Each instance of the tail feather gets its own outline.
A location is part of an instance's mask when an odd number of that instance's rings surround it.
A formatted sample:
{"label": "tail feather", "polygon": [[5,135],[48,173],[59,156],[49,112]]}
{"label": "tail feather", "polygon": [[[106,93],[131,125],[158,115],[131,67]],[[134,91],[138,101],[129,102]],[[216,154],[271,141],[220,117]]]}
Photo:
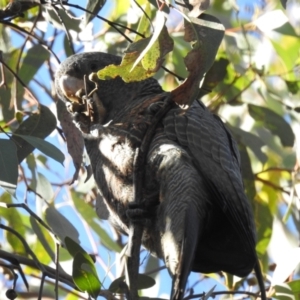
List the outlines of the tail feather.
{"label": "tail feather", "polygon": [[193,264],[196,251],[201,228],[203,228],[203,224],[201,224],[201,219],[203,222],[203,218],[200,217],[196,205],[193,205],[193,202],[191,201],[187,209],[185,217],[185,223],[184,238],[181,245],[181,250],[180,257],[177,270],[173,277],[172,286],[171,300],[182,300],[184,296],[186,283],[189,275],[192,269]]}
{"label": "tail feather", "polygon": [[266,292],[263,279],[261,268],[259,262],[257,258],[257,260],[254,268],[255,274],[257,279],[261,294],[261,299],[263,300],[267,300]]}

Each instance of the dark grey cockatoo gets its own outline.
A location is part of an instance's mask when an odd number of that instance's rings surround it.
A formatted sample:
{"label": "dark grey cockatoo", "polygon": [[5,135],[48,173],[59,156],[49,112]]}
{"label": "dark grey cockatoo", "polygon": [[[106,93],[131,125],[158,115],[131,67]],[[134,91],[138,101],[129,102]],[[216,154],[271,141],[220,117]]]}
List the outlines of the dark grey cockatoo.
{"label": "dark grey cockatoo", "polygon": [[[142,243],[153,254],[163,259],[173,280],[171,300],[182,300],[188,275],[192,271],[207,273],[223,271],[242,277],[248,275],[258,264],[255,250],[256,240],[256,233],[251,206],[244,192],[240,169],[240,160],[237,146],[230,133],[219,118],[208,111],[200,101],[196,100],[187,111],[175,105],[167,113],[158,125],[147,155],[143,188],[143,206],[145,222]],[[93,52],[74,55],[62,63],[56,75],[56,88],[58,96],[66,103],[69,112],[73,114],[75,121],[83,133],[86,149],[91,161],[94,176],[100,192],[108,208],[112,224],[121,232],[128,233],[128,206],[133,200],[133,163],[135,148],[139,146],[147,128],[157,110],[163,102],[161,95],[163,91],[155,79],[148,79],[140,82],[126,83],[119,78],[97,82],[98,88],[89,103],[92,114],[91,118],[82,102],[80,90],[84,88],[84,75],[88,75],[110,64],[119,64],[122,58],[104,53]],[[86,86],[88,93],[95,88],[95,84],[87,79]],[[90,134],[93,128],[97,128],[97,134]]]}

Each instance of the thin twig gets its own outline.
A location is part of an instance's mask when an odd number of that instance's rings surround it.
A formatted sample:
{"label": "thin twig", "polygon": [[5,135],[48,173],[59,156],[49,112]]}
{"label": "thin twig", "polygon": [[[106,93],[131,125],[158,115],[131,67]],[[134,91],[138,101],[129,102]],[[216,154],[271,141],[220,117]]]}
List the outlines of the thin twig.
{"label": "thin twig", "polygon": [[37,40],[38,41],[40,45],[44,46],[56,59],[58,63],[60,63],[60,59],[58,57],[50,47],[41,39],[33,34],[32,34],[21,27],[13,23],[8,22],[3,20],[0,20],[0,25],[2,22],[2,24],[10,27],[16,30],[17,31],[24,33],[27,35],[31,36],[32,38]]}
{"label": "thin twig", "polygon": [[[53,9],[57,16],[60,22],[64,28],[67,38],[70,48],[72,52],[72,54],[75,54],[74,46],[73,45],[72,38],[67,27],[66,27],[65,23],[64,23],[58,8],[54,5],[53,4]],[[61,6],[63,7],[62,3]]]}
{"label": "thin twig", "polygon": [[55,256],[56,274],[55,279],[55,292],[56,300],[60,299],[59,298],[58,291],[59,273],[59,266],[60,268],[59,261],[59,251],[60,247],[59,243],[55,243],[56,247]]}

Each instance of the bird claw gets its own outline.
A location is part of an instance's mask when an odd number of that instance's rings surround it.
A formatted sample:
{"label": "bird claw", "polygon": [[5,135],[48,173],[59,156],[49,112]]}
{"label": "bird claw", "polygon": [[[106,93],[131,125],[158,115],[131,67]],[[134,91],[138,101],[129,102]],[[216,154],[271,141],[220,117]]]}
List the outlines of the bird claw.
{"label": "bird claw", "polygon": [[157,102],[150,104],[147,108],[147,112],[154,115],[159,111],[164,104],[164,102]]}
{"label": "bird claw", "polygon": [[156,212],[157,204],[157,203],[148,199],[147,200],[143,200],[142,203],[132,202],[128,204],[128,209],[127,207],[126,215],[132,222],[137,224],[141,224],[145,226],[149,226],[151,224]]}
{"label": "bird claw", "polygon": [[83,113],[77,113],[73,114],[74,121],[73,121],[78,129],[83,133],[88,134],[90,133],[90,124],[91,126],[90,118]]}

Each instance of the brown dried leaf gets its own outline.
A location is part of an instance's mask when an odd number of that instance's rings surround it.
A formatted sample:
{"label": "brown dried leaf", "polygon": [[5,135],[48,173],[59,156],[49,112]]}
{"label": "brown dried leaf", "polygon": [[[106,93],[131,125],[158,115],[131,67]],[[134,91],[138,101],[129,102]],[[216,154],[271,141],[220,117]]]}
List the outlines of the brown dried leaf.
{"label": "brown dried leaf", "polygon": [[189,105],[198,97],[200,83],[204,75],[211,67],[215,59],[216,54],[224,35],[224,27],[217,18],[211,16],[203,13],[199,18],[190,18],[192,23],[186,22],[186,29],[185,38],[187,41],[194,42],[193,48],[184,59],[185,64],[190,74],[186,80],[181,85],[171,92],[174,101],[180,105]]}
{"label": "brown dried leaf", "polygon": [[78,173],[79,173],[83,158],[82,158],[84,147],[84,141],[81,133],[78,129],[73,122],[70,114],[67,110],[65,105],[62,101],[58,100],[56,104],[57,104],[57,115],[62,127],[64,133],[66,138],[67,144],[68,152],[71,156],[75,167],[75,171],[72,182],[78,179]]}

